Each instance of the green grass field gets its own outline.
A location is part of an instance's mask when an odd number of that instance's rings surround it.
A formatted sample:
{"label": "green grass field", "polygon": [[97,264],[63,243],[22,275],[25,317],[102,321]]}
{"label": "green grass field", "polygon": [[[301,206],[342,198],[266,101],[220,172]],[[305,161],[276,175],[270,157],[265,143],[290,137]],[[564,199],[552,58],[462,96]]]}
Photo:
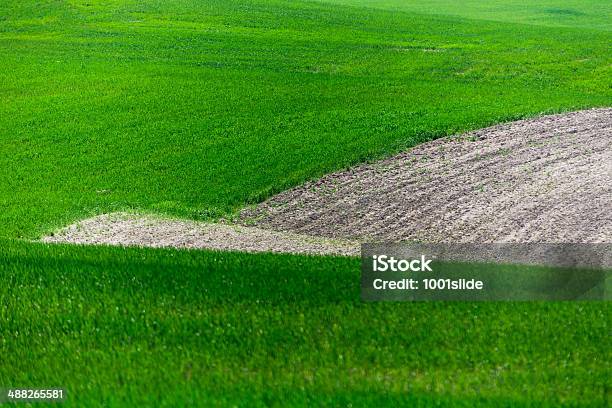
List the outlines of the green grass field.
{"label": "green grass field", "polygon": [[27,242],[75,220],[109,211],[134,209],[197,219],[216,219],[303,181],[366,160],[374,159],[440,136],[541,113],[612,105],[611,9],[609,2],[547,0],[536,7],[525,1],[470,1],[459,7],[451,1],[348,0],[310,1],[254,0],[62,1],[0,1],[0,311],[0,387],[67,386],[71,406],[184,406],[196,401],[203,405],[297,405],[516,406],[605,406],[608,397],[610,309],[607,303],[457,304],[361,304],[358,259],[107,248],[52,247]]}
{"label": "green grass field", "polygon": [[366,159],[381,156],[435,137],[524,116],[609,104],[611,99],[610,31],[577,28],[557,28],[423,15],[312,2],[245,1],[74,2],[27,2],[2,2],[0,28],[0,86],[3,102],[0,106],[0,167],[5,171],[0,183],[0,237],[34,237],[87,215],[116,209],[136,208],[195,218],[214,218],[300,182]]}
{"label": "green grass field", "polygon": [[326,0],[330,3],[418,13],[430,15],[442,15],[474,19],[504,22],[510,22],[540,26],[584,28],[612,31],[612,8],[607,0],[568,0],[564,1],[554,0],[541,0],[536,2],[528,0],[489,1],[477,0],[465,0],[461,1],[443,0],[427,0],[417,1],[395,0]]}
{"label": "green grass field", "polygon": [[129,404],[134,406],[229,405],[249,406],[268,405],[439,406],[594,406],[603,406],[611,356],[609,334],[610,309],[606,303],[364,303],[359,300],[359,259],[235,254],[194,251],[72,247],[13,243],[0,247],[2,285],[0,289],[2,319],[0,381],[4,386],[42,385],[67,387],[71,406],[88,406],[95,401],[105,406]]}

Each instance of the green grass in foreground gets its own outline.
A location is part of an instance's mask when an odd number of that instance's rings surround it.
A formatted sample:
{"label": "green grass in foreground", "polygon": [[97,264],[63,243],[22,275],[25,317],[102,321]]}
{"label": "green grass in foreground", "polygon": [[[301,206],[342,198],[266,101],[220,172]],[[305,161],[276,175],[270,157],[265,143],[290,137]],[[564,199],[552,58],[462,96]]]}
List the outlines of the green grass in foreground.
{"label": "green grass in foreground", "polygon": [[606,302],[546,303],[362,303],[359,299],[359,260],[350,258],[303,257],[284,255],[253,255],[192,251],[52,246],[4,241],[0,247],[0,385],[5,386],[67,386],[69,406],[183,406],[191,403],[251,406],[270,405],[435,406],[551,406],[604,406],[611,354],[609,333],[610,307]]}
{"label": "green grass in foreground", "polygon": [[[389,11],[316,2],[271,0],[70,1],[6,0],[0,7],[0,237],[34,237],[80,218],[100,212],[133,208],[195,218],[214,218],[310,178],[443,135],[529,115],[611,104],[610,31],[588,28],[589,16],[574,28],[535,26],[529,18],[514,18],[531,24],[479,21],[479,10],[467,7],[462,14],[471,19],[415,14],[405,11]],[[591,1],[580,6],[587,16],[598,15],[599,2]],[[428,11],[448,14],[443,6],[437,11],[433,4]],[[500,10],[505,1],[488,2]]]}

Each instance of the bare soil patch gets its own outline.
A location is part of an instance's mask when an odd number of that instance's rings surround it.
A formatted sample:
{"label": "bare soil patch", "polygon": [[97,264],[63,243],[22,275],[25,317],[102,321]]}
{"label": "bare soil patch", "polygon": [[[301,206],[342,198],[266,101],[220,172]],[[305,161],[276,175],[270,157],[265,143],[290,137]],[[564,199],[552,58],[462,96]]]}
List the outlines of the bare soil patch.
{"label": "bare soil patch", "polygon": [[359,255],[359,241],[402,241],[476,243],[502,242],[575,243],[612,243],[612,109],[606,108],[554,115],[499,125],[457,136],[425,143],[391,158],[334,173],[277,195],[255,207],[242,210],[237,225],[215,224],[122,213],[98,216],[75,224],[44,238],[44,242],[58,242],[229,250],[351,255]]}
{"label": "bare soil patch", "polygon": [[583,243],[612,242],[612,109],[606,108],[547,116],[494,126],[459,136],[441,139],[420,145],[394,157],[331,174],[275,196],[254,208],[241,212],[241,222],[277,231],[287,231],[318,236],[380,241],[414,240],[428,242],[560,242]]}

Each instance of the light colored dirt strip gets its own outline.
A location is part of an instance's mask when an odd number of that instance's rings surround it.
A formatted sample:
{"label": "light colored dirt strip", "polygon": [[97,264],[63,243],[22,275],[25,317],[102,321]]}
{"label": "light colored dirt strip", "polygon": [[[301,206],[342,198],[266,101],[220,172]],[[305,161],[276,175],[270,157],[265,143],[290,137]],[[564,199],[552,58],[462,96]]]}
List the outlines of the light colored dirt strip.
{"label": "light colored dirt strip", "polygon": [[394,157],[332,174],[280,194],[254,208],[242,211],[241,222],[263,228],[320,236],[375,241],[414,240],[428,242],[554,242],[585,243],[612,242],[612,109],[606,108],[540,117],[486,128],[457,137],[442,139],[420,145]]}
{"label": "light colored dirt strip", "polygon": [[50,236],[43,238],[44,242],[136,246],[192,248],[254,252],[272,252],[355,256],[359,255],[360,247],[358,243],[349,240],[314,237],[292,233],[278,232],[253,227],[249,227],[162,218],[151,216],[122,213],[113,213],[99,216],[82,221],[65,228]]}

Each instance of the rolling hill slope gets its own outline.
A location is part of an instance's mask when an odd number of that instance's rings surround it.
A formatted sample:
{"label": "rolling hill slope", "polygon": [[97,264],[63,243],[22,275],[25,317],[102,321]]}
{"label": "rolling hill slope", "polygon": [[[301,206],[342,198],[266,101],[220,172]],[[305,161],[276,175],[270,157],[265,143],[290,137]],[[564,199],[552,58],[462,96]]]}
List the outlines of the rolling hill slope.
{"label": "rolling hill slope", "polygon": [[306,2],[263,1],[59,2],[8,1],[0,5],[0,70],[0,165],[5,174],[0,180],[0,236],[33,238],[81,218],[103,212],[135,208],[199,219],[215,218],[298,183],[364,160],[387,155],[434,137],[539,113],[610,104],[610,32],[575,28],[555,28],[444,17]]}
{"label": "rolling hill slope", "polygon": [[[524,16],[495,11],[502,21],[488,21],[491,12],[467,7],[455,13],[451,7],[386,9],[379,3],[354,0],[350,5],[288,0],[112,0],[5,0],[0,3],[0,361],[0,387],[67,387],[68,406],[304,405],[331,404],[433,406],[605,406],[608,397],[609,303],[457,304],[364,304],[358,300],[358,260],[350,258],[48,245],[28,242],[73,221],[106,212],[135,209],[195,219],[216,219],[304,181],[444,135],[528,116],[612,104],[609,20],[593,1],[560,25],[528,9]],[[575,10],[577,3],[548,0],[545,7]],[[508,2],[494,1],[494,11]]]}

